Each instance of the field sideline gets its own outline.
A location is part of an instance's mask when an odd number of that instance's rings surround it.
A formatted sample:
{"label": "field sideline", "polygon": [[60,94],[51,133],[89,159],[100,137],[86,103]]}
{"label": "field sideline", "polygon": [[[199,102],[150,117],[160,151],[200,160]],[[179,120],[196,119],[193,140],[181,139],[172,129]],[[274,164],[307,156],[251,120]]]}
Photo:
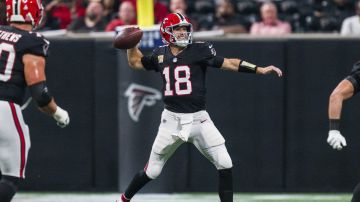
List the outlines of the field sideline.
{"label": "field sideline", "polygon": [[[315,193],[293,194],[244,194],[238,193],[234,195],[234,202],[350,202],[351,198],[351,194],[342,193],[336,194],[313,194]],[[72,193],[28,192],[20,192],[14,197],[13,202],[115,202],[115,201],[119,195],[118,193]],[[190,194],[139,194],[135,196],[131,202],[219,202],[219,200],[216,193],[192,193]]]}

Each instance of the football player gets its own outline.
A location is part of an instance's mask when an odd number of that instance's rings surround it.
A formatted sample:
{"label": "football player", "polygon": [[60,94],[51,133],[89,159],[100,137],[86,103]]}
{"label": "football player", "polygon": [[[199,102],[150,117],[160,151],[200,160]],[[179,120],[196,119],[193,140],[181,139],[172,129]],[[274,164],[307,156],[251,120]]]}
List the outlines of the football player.
{"label": "football player", "polygon": [[164,165],[178,147],[185,142],[190,142],[215,166],[219,174],[219,186],[218,188],[219,196],[222,202],[233,202],[232,169],[232,161],[226,148],[224,138],[215,126],[205,108],[206,103],[205,96],[206,92],[205,83],[206,71],[208,67],[212,67],[239,72],[259,74],[265,74],[274,73],[282,77],[282,71],[278,68],[274,66],[261,67],[239,59],[230,59],[217,56],[214,46],[210,43],[206,42],[193,42],[192,37],[192,25],[186,17],[179,13],[171,13],[164,18],[160,28],[160,32],[163,40],[166,45],[156,48],[150,56],[143,56],[140,50],[136,47],[127,50],[127,55],[129,64],[132,68],[137,69],[152,70],[160,73],[162,77],[165,108],[162,114],[161,123],[150,154],[149,160],[144,170],[137,173],[121,197],[118,201],[123,202],[127,202],[149,181],[157,178],[160,174]]}
{"label": "football player", "polygon": [[[328,114],[329,118],[329,131],[327,141],[333,149],[340,150],[347,145],[345,137],[341,135],[340,130],[340,121],[343,101],[348,99],[355,95],[360,89],[360,60],[356,63],[355,63],[351,72],[347,77],[340,82],[330,95],[329,102]],[[352,202],[360,202],[360,183],[355,187],[353,195]]]}
{"label": "football player", "polygon": [[43,12],[43,8],[40,0],[6,0],[6,9],[8,26],[0,26],[0,128],[0,168],[2,175],[0,182],[0,202],[10,202],[16,191],[19,181],[25,178],[25,170],[30,144],[29,131],[28,127],[24,121],[20,106],[23,102],[24,94],[27,87],[32,97],[37,103],[41,111],[53,117],[60,127],[66,127],[69,123],[69,117],[68,112],[64,110],[57,105],[46,84],[45,67],[45,59],[48,53],[49,42],[41,35],[31,31],[40,23]]}

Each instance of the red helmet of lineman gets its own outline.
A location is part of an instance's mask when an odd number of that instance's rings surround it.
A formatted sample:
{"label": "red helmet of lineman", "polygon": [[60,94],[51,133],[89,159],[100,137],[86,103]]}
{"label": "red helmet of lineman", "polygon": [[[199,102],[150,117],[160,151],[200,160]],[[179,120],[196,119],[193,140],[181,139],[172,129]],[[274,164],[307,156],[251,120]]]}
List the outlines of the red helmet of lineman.
{"label": "red helmet of lineman", "polygon": [[[166,16],[163,20],[160,27],[160,31],[162,38],[162,39],[165,44],[173,44],[182,47],[184,47],[192,43],[192,24],[190,23],[188,18],[183,15],[179,13],[171,13]],[[185,38],[181,37],[179,38],[173,34],[173,30],[181,26],[186,27],[187,31],[186,37]]]}
{"label": "red helmet of lineman", "polygon": [[42,0],[6,0],[6,4],[7,20],[9,23],[12,22],[29,23],[33,25],[33,27],[35,27],[40,24],[43,15],[43,11]]}

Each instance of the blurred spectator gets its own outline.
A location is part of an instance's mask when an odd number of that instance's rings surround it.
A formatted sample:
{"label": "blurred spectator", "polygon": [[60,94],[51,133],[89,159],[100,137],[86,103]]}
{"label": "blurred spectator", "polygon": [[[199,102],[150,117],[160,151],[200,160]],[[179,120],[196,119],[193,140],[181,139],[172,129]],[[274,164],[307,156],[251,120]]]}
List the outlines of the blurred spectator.
{"label": "blurred spectator", "polygon": [[86,13],[84,17],[82,17],[78,18],[71,23],[68,28],[69,31],[78,32],[102,31],[104,31],[106,24],[105,19],[104,21],[103,15],[104,9],[102,4],[98,2],[92,1],[88,4],[88,5],[86,9]]}
{"label": "blurred spectator", "polygon": [[325,24],[320,24],[322,25],[322,29],[321,31],[335,32],[339,32],[341,28],[341,24],[345,18],[354,15],[354,4],[350,1],[352,0],[333,0],[329,5],[326,12],[326,16],[323,18],[321,22],[323,23],[326,18],[328,22],[329,21],[328,25]]}
{"label": "blurred spectator", "polygon": [[245,25],[247,30],[250,30],[252,24],[260,20],[259,14],[258,3],[254,2],[256,1],[248,0],[244,0],[246,1],[239,1],[235,4],[236,6],[237,13],[240,13],[241,15],[244,19],[245,20],[244,25]]}
{"label": "blurred spectator", "polygon": [[281,2],[279,6],[279,18],[285,21],[290,23],[293,32],[304,32],[305,21],[305,17],[302,15],[301,10],[301,3],[298,2],[294,0],[285,0]]}
{"label": "blurred spectator", "polygon": [[[157,0],[154,0],[154,10],[155,24],[157,24],[161,23],[164,17],[168,14],[168,10],[166,6],[162,3]],[[122,0],[122,2],[129,1],[134,5],[135,11],[136,13],[136,0]]]}
{"label": "blurred spectator", "polygon": [[360,0],[358,0],[355,5],[356,11],[356,15],[351,17],[346,18],[343,22],[342,25],[341,30],[341,34],[344,35],[359,35],[360,37]]}
{"label": "blurred spectator", "polygon": [[187,15],[187,11],[188,7],[186,0],[170,0],[169,9],[171,13],[180,13],[187,17],[192,24],[193,25],[193,29],[196,30],[198,29],[198,25],[196,21],[192,19]]}
{"label": "blurred spectator", "polygon": [[180,13],[186,16],[187,12],[186,13],[188,6],[186,0],[170,0],[170,6],[169,4],[170,12],[173,13]]}
{"label": "blurred spectator", "polygon": [[76,0],[72,2],[74,3],[73,4],[71,9],[72,17],[73,20],[78,18],[80,17],[84,17],[86,13],[87,0]]}
{"label": "blurred spectator", "polygon": [[220,0],[217,5],[214,25],[212,29],[214,30],[221,29],[226,33],[246,33],[247,31],[243,25],[242,26],[243,21],[240,16],[236,15],[235,11],[234,10],[234,5],[229,1],[231,0]]}
{"label": "blurred spectator", "polygon": [[124,1],[120,6],[118,13],[118,19],[115,19],[110,22],[106,27],[105,31],[114,31],[117,26],[128,25],[132,25],[136,24],[136,16],[135,9],[132,3],[127,1]]}
{"label": "blurred spectator", "polygon": [[69,6],[68,7],[69,2],[65,2],[65,0],[53,0],[45,6],[45,13],[46,13],[43,26],[41,29],[48,29],[52,30],[61,29],[66,29],[71,22],[72,21],[71,16],[71,12]]}
{"label": "blurred spectator", "polygon": [[252,25],[250,30],[250,34],[255,35],[280,35],[284,34],[291,33],[291,27],[289,23],[288,22],[284,22],[278,19],[276,5],[271,2],[265,2],[267,3],[263,3],[260,9],[260,12],[262,20],[261,22],[257,22]]}
{"label": "blurred spectator", "polygon": [[215,21],[215,2],[210,1],[206,0],[200,0],[190,3],[185,11],[188,13],[191,20],[196,22],[197,26],[196,30],[199,31],[204,31],[213,29]]}
{"label": "blurred spectator", "polygon": [[155,23],[158,24],[160,24],[162,21],[167,15],[169,13],[167,7],[163,4],[160,2],[157,1],[159,0],[154,0],[155,5],[154,6]]}
{"label": "blurred spectator", "polygon": [[103,13],[105,21],[108,22],[112,21],[116,16],[114,9],[115,4],[115,0],[103,0],[104,11]]}
{"label": "blurred spectator", "polygon": [[350,16],[354,15],[354,4],[352,0],[333,0],[333,1],[330,7],[329,6],[328,16],[332,15],[332,16],[336,18],[341,22],[346,18]]}
{"label": "blurred spectator", "polygon": [[0,4],[0,25],[5,25],[6,23],[6,10],[5,1],[1,1]]}
{"label": "blurred spectator", "polygon": [[353,0],[308,0],[306,7],[311,8],[311,12],[307,12],[305,19],[305,30],[308,32],[318,31],[319,32],[338,32],[341,26],[341,22],[346,18],[354,14],[354,10],[353,3],[350,2]]}

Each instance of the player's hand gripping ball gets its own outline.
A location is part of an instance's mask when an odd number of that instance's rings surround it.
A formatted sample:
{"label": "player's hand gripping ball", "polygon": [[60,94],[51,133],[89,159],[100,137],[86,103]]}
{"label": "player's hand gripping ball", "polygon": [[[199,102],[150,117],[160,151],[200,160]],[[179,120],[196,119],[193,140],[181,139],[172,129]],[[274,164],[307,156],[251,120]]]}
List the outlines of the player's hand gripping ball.
{"label": "player's hand gripping ball", "polygon": [[124,29],[120,31],[114,39],[113,44],[114,47],[120,49],[129,49],[135,47],[140,41],[143,35],[143,31],[137,27],[127,27],[129,28],[124,28]]}

